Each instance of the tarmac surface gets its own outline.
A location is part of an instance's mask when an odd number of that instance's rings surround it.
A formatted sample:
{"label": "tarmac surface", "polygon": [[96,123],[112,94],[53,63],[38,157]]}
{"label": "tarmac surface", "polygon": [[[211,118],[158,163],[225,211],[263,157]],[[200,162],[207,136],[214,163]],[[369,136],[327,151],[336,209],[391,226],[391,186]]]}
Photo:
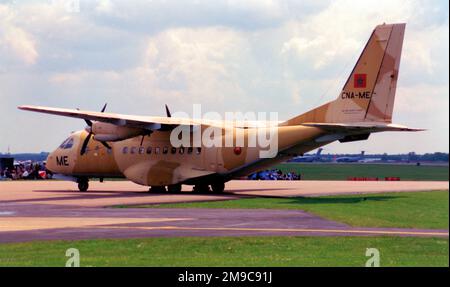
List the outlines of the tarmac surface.
{"label": "tarmac surface", "polygon": [[[160,203],[238,199],[244,197],[269,196],[289,197],[304,196],[316,196],[328,194],[341,194],[438,190],[448,190],[449,182],[361,182],[339,181],[232,181],[226,184],[227,193],[221,195],[211,194],[194,194],[186,192],[179,194],[154,194],[145,192],[147,188],[127,181],[91,182],[90,191],[83,193],[77,191],[76,184],[62,181],[21,181],[19,182],[0,182],[0,242],[14,242],[61,239],[73,240],[101,238],[127,238],[193,236],[265,236],[269,235],[310,236],[374,236],[378,235],[443,237],[448,238],[448,230],[432,230],[389,228],[357,228],[325,219],[299,210],[239,209],[194,209],[104,208],[115,205],[156,204]],[[184,192],[192,189],[186,186]]]}

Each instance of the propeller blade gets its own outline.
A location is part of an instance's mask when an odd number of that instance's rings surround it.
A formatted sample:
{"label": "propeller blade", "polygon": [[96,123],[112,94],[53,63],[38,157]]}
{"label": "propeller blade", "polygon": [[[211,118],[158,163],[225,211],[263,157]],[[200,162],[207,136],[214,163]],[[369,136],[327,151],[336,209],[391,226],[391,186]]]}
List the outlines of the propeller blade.
{"label": "propeller blade", "polygon": [[80,151],[80,155],[84,155],[86,152],[87,147],[90,139],[92,135],[92,131],[91,133],[89,133],[87,137],[85,139],[83,143]]}
{"label": "propeller blade", "polygon": [[84,119],[86,123],[89,127],[92,127],[93,124],[92,121],[88,119]]}
{"label": "propeller blade", "polygon": [[106,102],[105,105],[103,107],[101,111],[102,113],[106,110],[107,104]]}
{"label": "propeller blade", "polygon": [[171,117],[171,113],[166,103],[165,108],[167,117]]}
{"label": "propeller blade", "polygon": [[102,140],[101,144],[108,149],[112,149],[111,148],[107,142],[103,142]]}

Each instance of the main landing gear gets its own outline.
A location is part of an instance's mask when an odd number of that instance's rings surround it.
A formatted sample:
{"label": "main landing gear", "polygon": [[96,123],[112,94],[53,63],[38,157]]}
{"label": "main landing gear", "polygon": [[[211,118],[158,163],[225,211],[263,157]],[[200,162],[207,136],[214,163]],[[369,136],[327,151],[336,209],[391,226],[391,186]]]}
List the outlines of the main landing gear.
{"label": "main landing gear", "polygon": [[78,183],[78,187],[79,191],[84,192],[86,192],[88,190],[89,186],[89,179],[84,177],[80,177],[82,178],[78,178],[77,183]]}
{"label": "main landing gear", "polygon": [[170,193],[181,193],[182,189],[182,185],[180,184],[173,184],[175,185],[170,185],[167,187],[167,191]]}
{"label": "main landing gear", "polygon": [[205,184],[198,184],[193,187],[193,192],[196,193],[206,193],[210,192],[210,189],[209,185]]}
{"label": "main landing gear", "polygon": [[214,193],[223,193],[225,189],[225,183],[223,182],[216,182],[212,184],[211,183],[211,188]]}
{"label": "main landing gear", "polygon": [[151,186],[149,190],[150,193],[165,193],[167,191],[165,186]]}
{"label": "main landing gear", "polygon": [[200,193],[208,193],[212,191],[214,193],[223,193],[225,188],[225,183],[222,181],[218,181],[211,184],[212,185],[202,184],[198,184],[194,186],[193,191],[193,192]]}
{"label": "main landing gear", "polygon": [[[198,193],[202,194],[214,192],[212,193],[223,193],[225,189],[225,183],[222,181],[218,181],[210,184],[204,183],[199,183],[195,185],[194,184],[193,191],[194,193]],[[175,194],[180,193],[181,193],[182,189],[182,185],[180,184],[173,184],[175,185],[161,186],[152,186],[149,188],[149,192],[152,193],[166,193],[166,192]]]}
{"label": "main landing gear", "polygon": [[182,189],[182,185],[180,184],[176,184],[172,185],[168,185],[166,189],[166,186],[151,186],[149,190],[149,192],[154,193],[163,193],[167,192],[172,193],[181,193]]}

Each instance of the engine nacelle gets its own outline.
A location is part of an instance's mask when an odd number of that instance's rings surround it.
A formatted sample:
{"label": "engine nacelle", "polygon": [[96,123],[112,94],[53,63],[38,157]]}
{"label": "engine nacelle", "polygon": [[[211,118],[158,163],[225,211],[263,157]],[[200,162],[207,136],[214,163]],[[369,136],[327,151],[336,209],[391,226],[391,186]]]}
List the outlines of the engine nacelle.
{"label": "engine nacelle", "polygon": [[138,128],[135,128],[119,126],[113,124],[101,122],[94,122],[92,126],[92,132],[94,135],[94,139],[98,141],[108,142],[112,142],[119,141],[145,134],[146,130]]}

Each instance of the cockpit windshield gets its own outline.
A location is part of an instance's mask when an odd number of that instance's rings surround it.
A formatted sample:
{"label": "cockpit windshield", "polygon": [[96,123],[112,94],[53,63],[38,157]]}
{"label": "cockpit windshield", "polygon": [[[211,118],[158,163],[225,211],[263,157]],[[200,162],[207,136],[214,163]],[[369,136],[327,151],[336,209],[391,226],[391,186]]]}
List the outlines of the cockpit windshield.
{"label": "cockpit windshield", "polygon": [[64,141],[59,147],[59,148],[64,149],[69,149],[73,147],[74,139],[71,137],[70,137]]}

